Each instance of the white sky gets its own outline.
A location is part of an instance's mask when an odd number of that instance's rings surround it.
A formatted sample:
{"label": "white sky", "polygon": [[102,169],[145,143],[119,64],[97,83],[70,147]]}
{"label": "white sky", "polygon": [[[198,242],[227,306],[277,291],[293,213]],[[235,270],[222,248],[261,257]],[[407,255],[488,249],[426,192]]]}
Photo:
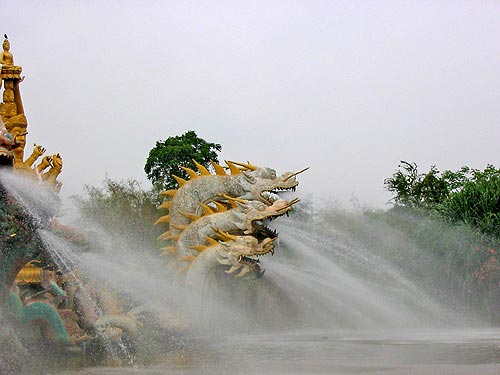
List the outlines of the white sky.
{"label": "white sky", "polygon": [[466,165],[482,169],[489,163],[500,167],[500,1],[423,1],[317,1],[176,1],[13,1],[2,4],[1,34],[8,34],[15,63],[22,66],[26,79],[20,88],[29,125],[28,144],[35,142],[46,147],[49,154],[61,152],[65,165],[61,177],[64,195],[82,192],[83,184],[100,185],[107,173],[113,179],[136,178],[149,188],[143,169],[149,150],[159,141],[194,129],[201,138],[223,145],[221,158],[274,167],[279,173],[310,166],[311,170],[300,176],[300,191],[347,202],[353,197],[368,205],[383,207],[390,197],[382,182],[395,171],[400,160],[415,161],[424,172],[434,163],[441,171]]}

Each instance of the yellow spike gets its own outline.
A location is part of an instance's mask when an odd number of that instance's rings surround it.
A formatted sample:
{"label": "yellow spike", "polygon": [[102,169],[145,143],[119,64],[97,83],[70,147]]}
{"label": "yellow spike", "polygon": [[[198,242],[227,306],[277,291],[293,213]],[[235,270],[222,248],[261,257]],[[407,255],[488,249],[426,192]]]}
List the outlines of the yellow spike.
{"label": "yellow spike", "polygon": [[180,211],[178,211],[178,213],[185,217],[193,222],[199,219],[202,216],[194,214]]}
{"label": "yellow spike", "polygon": [[184,266],[178,269],[176,273],[176,276],[180,277],[181,276],[183,275],[181,274],[185,274],[190,267],[191,264],[189,263]]}
{"label": "yellow spike", "polygon": [[252,165],[248,160],[246,164],[244,163],[242,163],[231,161],[230,162],[236,165],[244,168],[244,169],[253,171],[257,169],[257,166],[253,165]]}
{"label": "yellow spike", "polygon": [[196,161],[197,160],[192,159],[194,163],[198,169],[199,171],[201,176],[210,175],[211,175],[207,168],[201,164]]}
{"label": "yellow spike", "polygon": [[196,251],[201,252],[205,250],[208,246],[204,245],[193,245],[195,246],[190,246],[190,249],[192,249]]}
{"label": "yellow spike", "polygon": [[160,194],[165,196],[169,196],[173,197],[176,194],[177,190],[178,189],[170,189],[172,190],[168,190],[160,193]]}
{"label": "yellow spike", "polygon": [[170,260],[170,261],[167,265],[166,270],[167,268],[167,272],[171,272],[175,270],[175,269],[178,265],[180,261],[178,258],[177,258]]}
{"label": "yellow spike", "polygon": [[195,258],[196,260],[196,256],[192,255],[188,255],[186,256],[185,256],[179,259],[181,261],[185,261],[189,263],[192,263]]}
{"label": "yellow spike", "polygon": [[153,224],[156,225],[159,223],[168,223],[170,219],[170,215],[165,215],[161,217]]}
{"label": "yellow spike", "polygon": [[236,240],[237,238],[237,237],[221,230],[215,227],[212,227],[212,228],[216,233],[223,241]]}
{"label": "yellow spike", "polygon": [[182,178],[175,175],[172,175],[177,182],[180,187],[181,187],[188,182]]}
{"label": "yellow spike", "polygon": [[218,243],[218,241],[211,237],[207,236],[206,235],[206,239],[208,243],[208,247],[210,246],[217,245]]}
{"label": "yellow spike", "polygon": [[246,200],[240,198],[234,197],[232,197],[226,194],[219,194],[219,196],[220,196],[230,201],[230,202],[235,201],[237,201],[241,203],[246,203]]}
{"label": "yellow spike", "polygon": [[213,166],[216,173],[216,175],[226,176],[226,173],[223,167],[217,163],[213,161],[210,161],[212,165]]}
{"label": "yellow spike", "polygon": [[166,209],[170,210],[171,204],[172,206],[172,201],[168,200],[170,201],[164,201],[160,206],[159,204],[158,209]]}
{"label": "yellow spike", "polygon": [[174,246],[168,246],[160,249],[160,250],[164,251],[160,254],[160,256],[173,255],[177,255],[177,248]]}
{"label": "yellow spike", "polygon": [[204,213],[203,216],[214,214],[216,212],[211,207],[205,204],[200,204],[200,206],[204,209]]}
{"label": "yellow spike", "polygon": [[187,172],[190,178],[190,179],[194,179],[200,176],[193,170],[189,168],[181,166],[180,168]]}
{"label": "yellow spike", "polygon": [[157,238],[159,241],[166,240],[172,240],[177,241],[179,239],[180,235],[171,235],[170,232],[165,232],[165,233],[161,235]]}
{"label": "yellow spike", "polygon": [[170,224],[170,227],[174,228],[180,231],[184,231],[188,226],[189,225],[178,225]]}
{"label": "yellow spike", "polygon": [[241,174],[241,170],[234,164],[230,161],[225,160],[225,161],[229,168],[231,173],[231,175],[236,175]]}
{"label": "yellow spike", "polygon": [[214,201],[215,205],[217,206],[218,212],[223,212],[227,211],[227,207],[221,203],[216,201]]}
{"label": "yellow spike", "polygon": [[157,238],[158,241],[162,241],[163,240],[169,236],[170,236],[170,232],[168,231],[167,231],[163,233],[158,237]]}

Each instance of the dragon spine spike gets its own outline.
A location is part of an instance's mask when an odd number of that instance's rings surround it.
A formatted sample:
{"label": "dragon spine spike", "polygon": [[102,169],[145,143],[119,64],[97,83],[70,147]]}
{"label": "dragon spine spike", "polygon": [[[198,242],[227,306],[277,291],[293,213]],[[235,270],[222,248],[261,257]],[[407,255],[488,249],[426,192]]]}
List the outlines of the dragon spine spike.
{"label": "dragon spine spike", "polygon": [[196,256],[192,255],[188,255],[186,256],[185,256],[179,259],[179,261],[184,261],[190,263],[192,263],[195,258],[196,260]]}
{"label": "dragon spine spike", "polygon": [[218,243],[218,241],[211,237],[207,236],[206,237],[206,241],[208,242],[208,246],[206,247],[214,246],[212,245],[217,245]]}
{"label": "dragon spine spike", "polygon": [[201,252],[208,248],[208,246],[204,245],[192,245],[194,246],[190,246],[190,249],[192,249],[198,252]]}
{"label": "dragon spine spike", "polygon": [[217,228],[212,226],[212,230],[220,237],[222,241],[232,241],[237,240],[237,237],[221,230]]}
{"label": "dragon spine spike", "polygon": [[190,267],[191,264],[189,263],[184,266],[178,269],[176,273],[176,276],[180,277],[187,272]]}
{"label": "dragon spine spike", "polygon": [[227,211],[227,207],[221,203],[217,201],[212,202],[215,204],[217,208],[217,212],[223,212]]}
{"label": "dragon spine spike", "polygon": [[213,161],[210,161],[216,173],[216,175],[222,176],[226,176],[227,175],[223,167],[217,163]]}
{"label": "dragon spine spike", "polygon": [[172,175],[177,182],[179,186],[180,187],[181,187],[188,182],[184,179],[175,175]]}
{"label": "dragon spine spike", "polygon": [[161,235],[157,238],[159,241],[168,240],[172,240],[176,241],[178,240],[180,236],[178,235],[173,235],[169,233],[171,232],[165,232],[165,233]]}
{"label": "dragon spine spike", "polygon": [[177,251],[176,247],[172,246],[167,246],[160,249],[163,251],[160,255],[160,256],[173,255],[177,255]]}
{"label": "dragon spine spike", "polygon": [[177,192],[177,189],[169,189],[171,190],[164,191],[160,193],[161,195],[165,196],[169,196],[173,197]]}
{"label": "dragon spine spike", "polygon": [[196,166],[199,171],[201,176],[211,175],[211,174],[207,168],[201,164],[196,161],[197,160],[192,159],[192,160]]}
{"label": "dragon spine spike", "polygon": [[230,161],[225,160],[225,162],[228,166],[231,173],[231,175],[236,175],[241,174],[241,170],[234,164]]}
{"label": "dragon spine spike", "polygon": [[199,175],[193,170],[187,167],[181,166],[180,167],[180,168],[187,172],[190,178],[190,179],[194,179],[199,177]]}
{"label": "dragon spine spike", "polygon": [[162,203],[162,204],[158,206],[158,209],[166,209],[170,210],[171,204],[172,206],[172,201],[168,200]]}
{"label": "dragon spine spike", "polygon": [[193,222],[199,219],[202,216],[194,214],[181,211],[178,211],[179,213],[185,217]]}
{"label": "dragon spine spike", "polygon": [[224,197],[226,199],[230,202],[235,202],[246,203],[246,201],[245,200],[240,198],[232,197],[226,194],[220,194],[220,196]]}
{"label": "dragon spine spike", "polygon": [[168,231],[165,232],[161,234],[161,235],[157,237],[157,240],[160,241],[164,240],[166,237],[170,236],[170,232]]}
{"label": "dragon spine spike", "polygon": [[293,173],[284,180],[285,182],[291,178],[295,176],[308,170],[311,167],[307,167],[297,172]]}
{"label": "dragon spine spike", "polygon": [[201,203],[200,206],[204,209],[204,213],[203,216],[214,214],[215,212],[211,207],[205,204]]}
{"label": "dragon spine spike", "polygon": [[156,225],[160,223],[168,223],[170,219],[170,215],[165,215],[161,217],[153,224]]}
{"label": "dragon spine spike", "polygon": [[178,225],[170,224],[171,227],[180,230],[178,231],[183,231],[189,226],[187,225]]}
{"label": "dragon spine spike", "polygon": [[229,161],[232,163],[238,166],[242,167],[246,170],[248,170],[253,171],[257,169],[257,167],[253,165],[249,162],[245,163],[241,163],[233,161]]}

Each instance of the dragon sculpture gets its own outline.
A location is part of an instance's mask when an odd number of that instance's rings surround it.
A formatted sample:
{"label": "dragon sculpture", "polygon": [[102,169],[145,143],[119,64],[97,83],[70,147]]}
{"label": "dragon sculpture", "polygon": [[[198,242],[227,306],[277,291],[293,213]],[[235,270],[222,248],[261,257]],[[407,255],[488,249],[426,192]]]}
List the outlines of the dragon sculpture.
{"label": "dragon sculpture", "polygon": [[227,274],[235,274],[238,278],[250,274],[260,279],[264,272],[257,257],[270,253],[274,255],[274,244],[278,235],[265,226],[265,221],[287,214],[299,199],[294,199],[288,202],[279,196],[278,192],[289,190],[294,191],[298,184],[296,176],[308,168],[295,172],[286,172],[279,177],[272,168],[257,167],[251,164],[226,161],[226,168],[212,161],[213,174],[201,164],[194,161],[199,173],[185,167],[180,167],[189,174],[189,180],[174,176],[180,187],[176,190],[168,190],[161,194],[167,197],[160,207],[168,210],[168,214],[159,218],[155,224],[168,223],[168,229],[158,239],[168,243],[162,249],[162,255],[169,258],[169,269],[175,269],[189,289],[206,290],[209,275],[218,268],[225,267]]}

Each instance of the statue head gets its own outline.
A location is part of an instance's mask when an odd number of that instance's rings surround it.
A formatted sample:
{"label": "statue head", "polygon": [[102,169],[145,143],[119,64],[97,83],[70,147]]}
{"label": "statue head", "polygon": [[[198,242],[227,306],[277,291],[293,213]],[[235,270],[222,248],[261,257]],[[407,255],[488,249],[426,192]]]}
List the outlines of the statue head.
{"label": "statue head", "polygon": [[4,39],[3,44],[3,50],[5,51],[9,51],[10,49],[10,43],[8,39],[6,39],[8,38]]}
{"label": "statue head", "polygon": [[27,120],[24,114],[20,114],[10,118],[6,121],[5,126],[8,132],[14,136],[14,140],[18,148],[23,149],[26,143],[27,121]]}

